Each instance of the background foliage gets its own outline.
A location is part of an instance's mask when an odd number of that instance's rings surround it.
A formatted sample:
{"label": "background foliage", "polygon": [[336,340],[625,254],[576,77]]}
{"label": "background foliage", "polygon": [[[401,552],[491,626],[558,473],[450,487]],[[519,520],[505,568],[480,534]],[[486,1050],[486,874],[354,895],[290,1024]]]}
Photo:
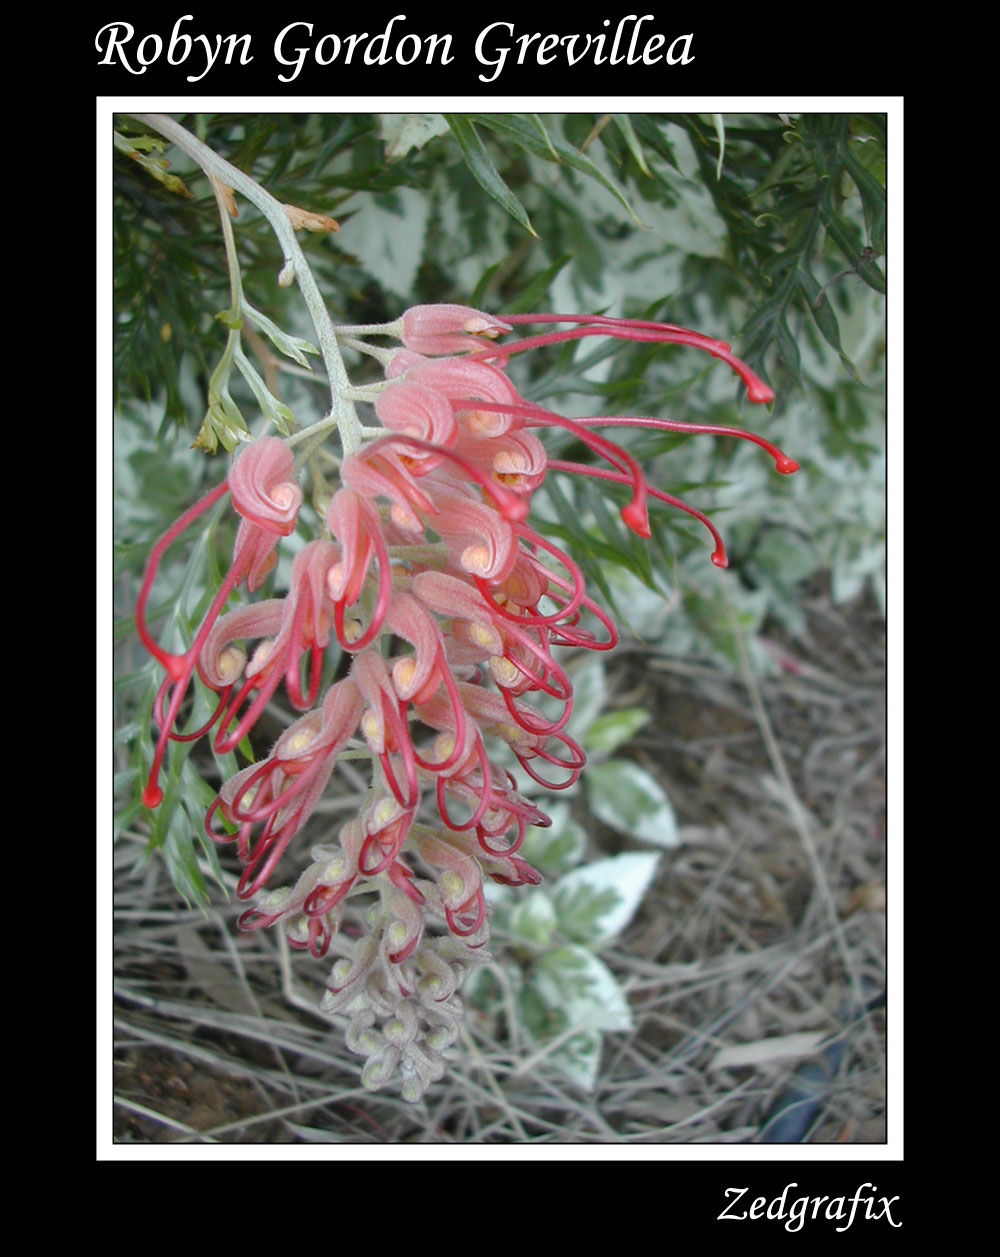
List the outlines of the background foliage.
{"label": "background foliage", "polygon": [[[654,503],[652,545],[625,530],[603,485],[550,477],[534,504],[629,631],[671,656],[734,668],[745,640],[756,669],[774,668],[773,626],[794,641],[806,634],[802,592],[827,580],[834,603],[848,602],[869,586],[884,610],[886,122],[880,115],[211,115],[181,118],[199,137],[286,202],[338,218],[341,231],[302,240],[336,323],[382,322],[418,302],[459,301],[495,311],[605,312],[681,323],[725,340],[776,388],[773,411],[745,405],[728,370],[687,349],[583,342],[514,361],[522,393],[569,414],[651,414],[691,422],[746,425],[767,435],[803,465],[792,479],[777,476],[769,459],[748,443],[632,431],[623,437],[655,483],[711,512],[727,540],[732,574],[722,582],[697,523]],[[221,475],[224,455],[194,451],[225,344],[229,285],[215,201],[199,171],[165,163],[164,150],[125,116],[117,120],[114,189],[117,638],[129,643],[133,594],[148,550],[164,527]],[[628,1007],[597,953],[631,918],[677,825],[663,788],[623,752],[650,714],[638,708],[601,716],[607,683],[599,660],[585,683],[594,697],[577,731],[594,761],[584,778],[589,814],[648,845],[584,865],[585,840],[566,812],[535,856],[549,879],[532,895],[497,897],[497,925],[524,949],[516,998],[524,1031],[540,1042],[564,1032],[567,1008],[601,1007],[606,1019],[561,1045],[549,1060],[582,1086],[594,1082],[602,1031],[628,1028]],[[197,766],[183,743],[172,751],[168,797],[150,821],[147,850],[160,852],[188,902],[206,902],[205,868],[221,876],[216,848],[198,837],[213,791],[204,778],[235,772],[236,756]],[[149,757],[156,668],[126,648],[117,678],[119,834],[142,819],[136,784]],[[233,532],[217,511],[165,571],[162,633],[184,639],[199,620]],[[235,229],[246,294],[284,332],[309,340],[313,333],[295,292],[278,284],[282,259],[266,222],[242,200]],[[304,356],[279,367],[267,341],[251,329],[245,335],[266,388],[303,426],[322,417],[325,399]],[[269,430],[256,392],[234,371],[227,401],[253,434]],[[550,448],[564,458],[587,458],[571,438],[555,436]],[[483,1007],[493,998],[487,973],[477,985]],[[306,509],[299,543],[318,525]],[[356,383],[372,368],[350,363]]]}

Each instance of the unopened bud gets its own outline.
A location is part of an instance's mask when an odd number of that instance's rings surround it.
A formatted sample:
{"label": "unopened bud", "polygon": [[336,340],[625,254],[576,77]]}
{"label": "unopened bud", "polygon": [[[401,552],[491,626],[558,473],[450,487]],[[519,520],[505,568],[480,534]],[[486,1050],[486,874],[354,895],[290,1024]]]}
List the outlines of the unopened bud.
{"label": "unopened bud", "polygon": [[308,942],[310,933],[309,920],[305,915],[300,913],[286,924],[286,935],[290,942],[304,945]]}
{"label": "unopened bud", "polygon": [[372,823],[373,831],[377,831],[385,827],[396,817],[400,810],[396,800],[386,795],[376,804],[372,814]]}
{"label": "unopened bud", "polygon": [[471,623],[469,630],[469,638],[477,645],[492,652],[499,652],[502,648],[502,642],[500,636],[494,628],[476,623]]}
{"label": "unopened bud", "polygon": [[396,661],[392,668],[392,680],[398,695],[402,697],[404,692],[408,691],[412,685],[416,669],[416,662],[411,656]]}
{"label": "unopened bud", "polygon": [[445,870],[438,879],[438,887],[444,901],[457,906],[465,899],[465,884],[461,876],[453,870]]}
{"label": "unopened bud", "polygon": [[229,684],[242,672],[247,660],[246,654],[241,648],[229,644],[221,653],[217,661],[217,671],[219,676],[224,684]]}
{"label": "unopened bud", "polygon": [[417,1074],[414,1074],[405,1079],[401,1087],[400,1093],[403,1100],[409,1103],[417,1103],[422,1097],[426,1086]]}
{"label": "unopened bud", "polygon": [[360,728],[371,749],[377,751],[382,749],[384,739],[381,723],[373,709],[368,707],[360,720]]}
{"label": "unopened bud", "polygon": [[361,1081],[363,1086],[369,1090],[376,1090],[385,1084],[393,1074],[399,1062],[401,1054],[398,1047],[388,1044],[368,1060],[362,1072]]}
{"label": "unopened bud", "polygon": [[484,575],[489,572],[491,563],[490,550],[484,545],[480,544],[466,547],[461,556],[462,567],[468,572],[479,575]]}
{"label": "unopened bud", "polygon": [[341,958],[336,961],[331,969],[330,980],[334,987],[339,987],[346,981],[350,974],[352,966],[351,961],[346,958]]}
{"label": "unopened bud", "polygon": [[259,893],[257,897],[257,905],[260,910],[269,912],[282,905],[292,894],[290,887],[280,887],[272,890],[267,890]]}
{"label": "unopened bud", "polygon": [[457,1038],[458,1032],[456,1028],[442,1025],[429,1032],[425,1038],[426,1045],[431,1050],[437,1052],[443,1051],[452,1045]]}
{"label": "unopened bud", "polygon": [[321,885],[335,884],[341,880],[347,870],[348,865],[346,857],[343,853],[337,853],[326,865],[321,872],[318,880]]}
{"label": "unopened bud", "polygon": [[507,688],[514,686],[521,678],[521,672],[508,658],[497,656],[490,659],[489,664],[492,676],[498,685]]}
{"label": "unopened bud", "polygon": [[490,340],[512,330],[510,325],[472,308],[454,304],[441,303],[416,306],[407,310],[402,317],[402,339],[407,348],[423,354],[436,355],[461,353],[477,347],[477,342],[482,338]]}

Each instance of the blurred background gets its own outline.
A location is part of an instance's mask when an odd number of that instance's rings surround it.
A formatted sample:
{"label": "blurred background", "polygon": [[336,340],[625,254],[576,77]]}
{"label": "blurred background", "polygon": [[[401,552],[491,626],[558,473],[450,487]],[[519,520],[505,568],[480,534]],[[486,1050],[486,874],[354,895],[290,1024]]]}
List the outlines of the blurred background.
{"label": "blurred background", "polygon": [[[362,1090],[339,1024],[316,1013],[327,969],[268,933],[237,934],[236,861],[203,837],[202,818],[226,766],[199,744],[179,744],[172,764],[183,785],[172,805],[150,814],[138,798],[151,755],[150,711],[160,677],[134,635],[134,602],[150,546],[174,518],[224,475],[241,424],[256,437],[287,407],[301,427],[322,418],[330,395],[320,374],[250,327],[242,343],[266,391],[252,390],[237,370],[221,376],[230,283],[215,199],[202,173],[126,115],[117,116],[111,212],[114,242],[115,818],[115,1139],[121,1142],[876,1143],[886,1140],[885,468],[886,460],[886,116],[877,114],[573,115],[208,114],[178,120],[282,201],[337,219],[341,230],[300,236],[335,323],[388,322],[414,303],[452,301],[504,312],[602,313],[677,323],[727,341],[778,393],[773,408],[751,406],[726,365],[686,347],[581,341],[516,357],[510,371],[523,395],[567,415],[641,415],[754,429],[802,464],[791,478],[750,442],[618,429],[653,483],[709,513],[727,541],[729,570],[712,566],[710,537],[690,516],[656,504],[650,544],[627,532],[617,513],[627,491],[550,474],[532,512],[584,568],[592,596],[615,613],[624,639],[612,655],[567,660],[578,696],[571,730],[591,759],[579,786],[546,803],[554,828],[530,833],[524,854],[546,874],[542,886],[494,893],[493,962],[466,985],[467,1020],[448,1075],[416,1105]],[[233,542],[233,522],[221,511],[173,550],[154,594],[161,634],[182,640],[199,618]],[[288,337],[315,338],[297,289],[278,285],[283,257],[266,221],[242,198],[234,228],[246,298]],[[365,789],[348,769],[315,825],[342,825]],[[276,574],[280,590],[296,549],[317,532],[318,516],[307,507]],[[545,438],[553,455],[585,462],[588,452],[565,433]],[[347,354],[353,382],[377,377],[375,364]]]}

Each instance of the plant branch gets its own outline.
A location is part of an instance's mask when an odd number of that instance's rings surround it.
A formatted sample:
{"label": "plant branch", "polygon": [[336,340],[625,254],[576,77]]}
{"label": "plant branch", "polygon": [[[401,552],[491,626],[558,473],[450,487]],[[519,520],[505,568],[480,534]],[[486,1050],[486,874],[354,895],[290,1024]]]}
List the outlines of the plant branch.
{"label": "plant branch", "polygon": [[330,417],[339,429],[345,454],[353,452],[360,443],[360,425],[352,402],[343,394],[350,386],[332,321],[315,278],[297,241],[291,221],[283,205],[249,176],[223,159],[169,116],[158,114],[133,114],[136,120],[162,134],[190,157],[210,179],[215,178],[244,196],[264,215],[281,245],[286,262],[291,264],[317,334],[319,348],[331,386]]}

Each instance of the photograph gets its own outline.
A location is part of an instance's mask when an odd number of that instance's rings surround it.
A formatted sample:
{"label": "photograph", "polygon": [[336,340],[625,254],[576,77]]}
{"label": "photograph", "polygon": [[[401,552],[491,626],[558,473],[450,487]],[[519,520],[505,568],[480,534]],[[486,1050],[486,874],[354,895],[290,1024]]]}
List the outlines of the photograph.
{"label": "photograph", "polygon": [[[98,377],[114,421],[102,449],[111,537],[98,535],[113,623],[111,661],[112,843],[99,831],[99,879],[111,883],[106,968],[114,1022],[107,1115],[114,1150],[177,1150],[437,1150],[662,1155],[884,1155],[894,1128],[888,956],[901,909],[900,844],[887,789],[893,743],[887,672],[892,366],[887,303],[890,168],[902,129],[897,102],[883,99],[693,100],[546,98],[493,112],[406,109],[403,98],[213,99],[217,112],[169,93],[98,100]],[[845,1229],[885,1215],[859,1170],[855,1197],[776,1185],[766,1216]],[[646,17],[588,42],[588,57],[683,58]],[[480,69],[504,88],[519,55],[583,56],[583,43],[523,43],[495,29],[480,46]],[[349,53],[314,39],[285,40],[286,77]],[[401,25],[356,58],[441,53]],[[137,54],[118,26],[97,37],[106,58]],[[196,76],[209,45],[176,62],[155,69]]]}

